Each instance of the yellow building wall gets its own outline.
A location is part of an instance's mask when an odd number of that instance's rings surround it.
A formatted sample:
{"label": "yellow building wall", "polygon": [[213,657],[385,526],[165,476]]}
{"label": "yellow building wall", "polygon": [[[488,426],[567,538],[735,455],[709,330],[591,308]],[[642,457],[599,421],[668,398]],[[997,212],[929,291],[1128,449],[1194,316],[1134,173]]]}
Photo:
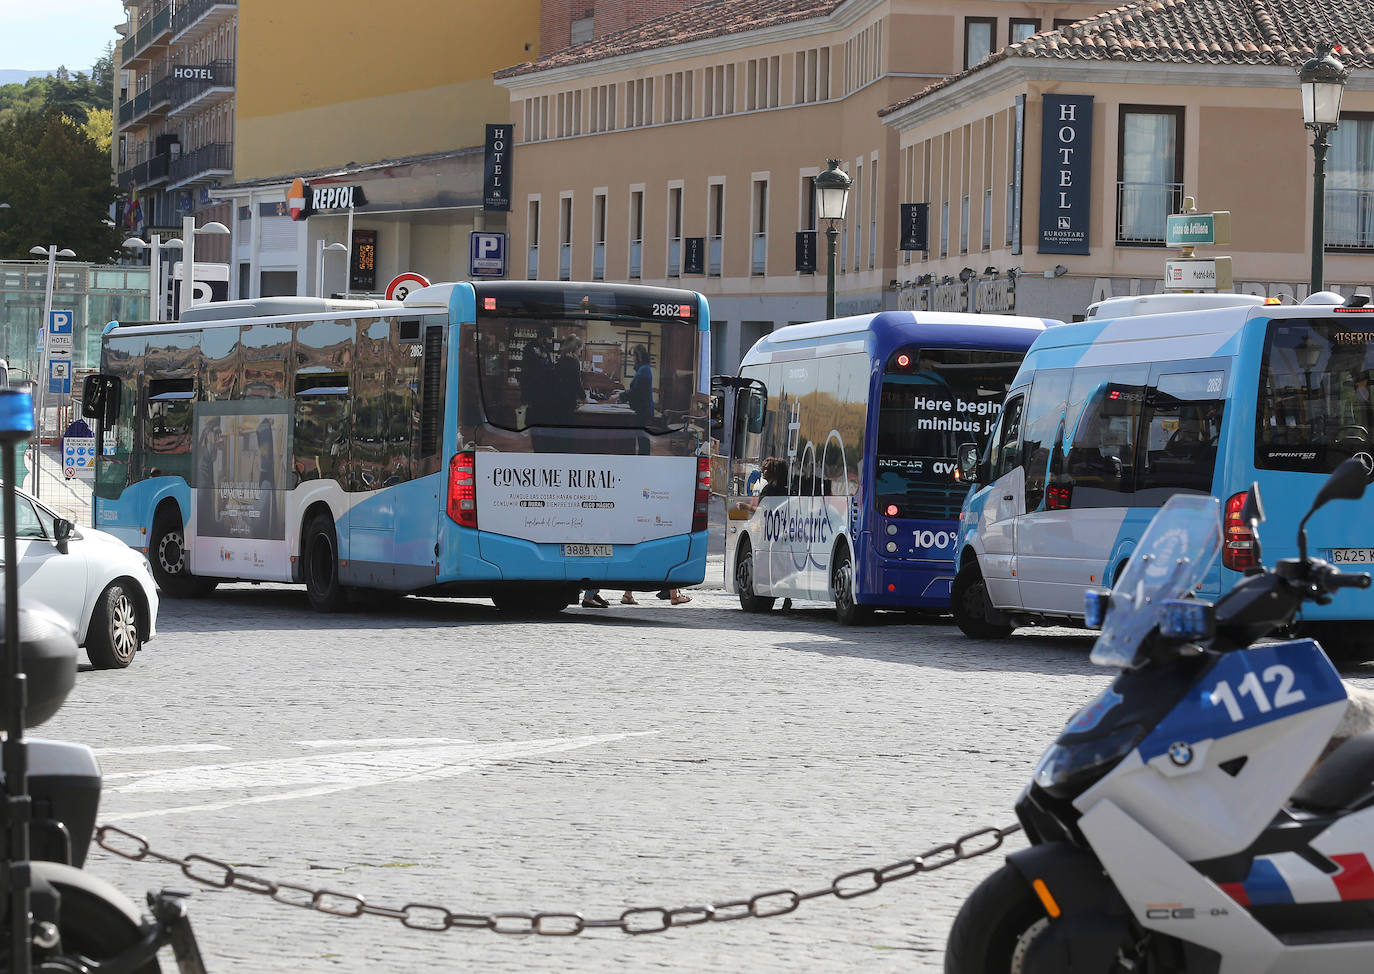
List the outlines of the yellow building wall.
{"label": "yellow building wall", "polygon": [[510,94],[492,83],[493,71],[538,57],[539,0],[407,0],[406,4],[341,5],[327,0],[241,0],[238,15],[235,181],[281,176],[353,162],[366,162],[483,144],[485,123],[509,120]]}

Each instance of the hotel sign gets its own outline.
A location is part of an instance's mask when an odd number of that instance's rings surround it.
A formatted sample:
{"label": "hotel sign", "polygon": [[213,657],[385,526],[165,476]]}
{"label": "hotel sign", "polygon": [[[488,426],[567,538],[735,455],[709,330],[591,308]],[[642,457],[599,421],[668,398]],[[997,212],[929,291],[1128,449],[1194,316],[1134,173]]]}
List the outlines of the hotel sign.
{"label": "hotel sign", "polygon": [[485,124],[485,142],[483,188],[483,211],[509,211],[511,207],[510,184],[511,173],[510,128],[504,124]]}
{"label": "hotel sign", "polygon": [[1044,95],[1042,110],[1039,234],[1038,253],[1088,255],[1091,208],[1091,159],[1093,96],[1075,95]]}

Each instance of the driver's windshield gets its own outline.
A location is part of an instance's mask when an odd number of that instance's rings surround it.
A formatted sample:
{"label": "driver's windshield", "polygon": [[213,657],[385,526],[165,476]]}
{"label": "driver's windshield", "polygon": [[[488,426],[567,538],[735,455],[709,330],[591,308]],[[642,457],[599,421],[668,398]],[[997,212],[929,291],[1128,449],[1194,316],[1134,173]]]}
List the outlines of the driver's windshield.
{"label": "driver's windshield", "polygon": [[1143,641],[1162,617],[1162,605],[1166,600],[1184,598],[1203,579],[1219,554],[1222,542],[1220,502],[1213,497],[1197,495],[1175,495],[1161,508],[1148,527],[1113,590],[1105,622],[1090,657],[1095,665],[1129,667],[1136,665],[1136,655]]}

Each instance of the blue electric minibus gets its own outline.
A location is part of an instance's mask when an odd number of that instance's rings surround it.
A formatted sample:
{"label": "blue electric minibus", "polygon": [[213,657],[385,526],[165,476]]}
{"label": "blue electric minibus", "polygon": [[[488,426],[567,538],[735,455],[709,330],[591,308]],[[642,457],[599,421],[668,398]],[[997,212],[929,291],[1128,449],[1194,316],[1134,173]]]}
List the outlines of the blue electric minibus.
{"label": "blue electric minibus", "polygon": [[842,624],[860,623],[875,609],[948,610],[959,507],[967,488],[958,471],[957,446],[967,440],[981,442],[994,425],[1007,389],[1027,349],[1049,322],[1039,318],[930,312],[892,311],[782,327],[761,339],[745,355],[737,376],[715,378],[716,389],[728,389],[723,431],[727,455],[725,567],[727,589],[736,593],[745,612],[768,611],[779,597],[831,601]]}
{"label": "blue electric minibus", "polygon": [[[1130,316],[1099,318],[1049,329],[1033,344],[1012,384],[986,449],[964,468],[973,485],[962,513],[953,612],[965,634],[996,639],[1022,624],[1082,619],[1085,588],[1111,587],[1159,506],[1176,493],[1208,494],[1221,500],[1225,519],[1223,552],[1195,594],[1215,600],[1257,565],[1255,540],[1240,514],[1247,489],[1258,483],[1268,518],[1262,529],[1266,563],[1296,555],[1297,524],[1329,473],[1342,461],[1356,456],[1374,473],[1374,307],[1323,291],[1297,306],[1226,296],[1228,306],[1152,314],[1149,298]],[[1360,502],[1319,510],[1306,525],[1310,552],[1341,566],[1374,565],[1374,494]],[[1374,591],[1343,589],[1327,604],[1304,605],[1302,623],[1336,653],[1365,653],[1373,643]]]}

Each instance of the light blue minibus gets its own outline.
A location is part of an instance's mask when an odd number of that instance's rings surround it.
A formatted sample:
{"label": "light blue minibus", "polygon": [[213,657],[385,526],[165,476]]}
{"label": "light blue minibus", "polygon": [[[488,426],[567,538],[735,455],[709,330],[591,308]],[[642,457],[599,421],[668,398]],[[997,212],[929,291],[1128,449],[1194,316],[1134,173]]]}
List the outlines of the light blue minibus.
{"label": "light blue minibus", "polygon": [[503,281],[435,285],[412,292],[403,302],[272,298],[200,306],[171,323],[110,323],[102,337],[101,372],[86,381],[82,409],[99,423],[93,523],[147,553],[160,588],[170,596],[200,596],[224,580],[302,582],[314,608],[333,612],[353,598],[418,593],[486,597],[514,611],[558,611],[571,602],[580,586],[650,591],[704,580],[709,493],[709,313],[703,296],[691,291],[630,285]]}
{"label": "light blue minibus", "polygon": [[[1241,503],[1251,482],[1259,483],[1268,516],[1262,532],[1267,560],[1295,555],[1298,521],[1329,472],[1348,457],[1359,457],[1374,473],[1374,412],[1369,391],[1374,372],[1374,311],[1360,296],[1341,306],[1336,295],[1317,295],[1301,305],[1248,304],[1208,309],[1090,320],[1048,328],[1033,344],[1013,382],[982,457],[966,447],[960,459],[974,483],[962,507],[952,600],[956,623],[972,638],[999,638],[1020,624],[1081,619],[1085,588],[1111,586],[1158,507],[1174,493],[1212,494],[1223,502],[1225,542],[1219,562],[1200,586],[1198,596],[1214,600],[1256,564],[1254,539],[1240,517]],[[1308,524],[1309,547],[1340,566],[1374,564],[1374,494],[1359,504],[1321,510]],[[1303,622],[1339,651],[1363,652],[1371,639],[1368,622],[1374,615],[1374,591],[1342,590],[1330,604],[1306,607]]]}

